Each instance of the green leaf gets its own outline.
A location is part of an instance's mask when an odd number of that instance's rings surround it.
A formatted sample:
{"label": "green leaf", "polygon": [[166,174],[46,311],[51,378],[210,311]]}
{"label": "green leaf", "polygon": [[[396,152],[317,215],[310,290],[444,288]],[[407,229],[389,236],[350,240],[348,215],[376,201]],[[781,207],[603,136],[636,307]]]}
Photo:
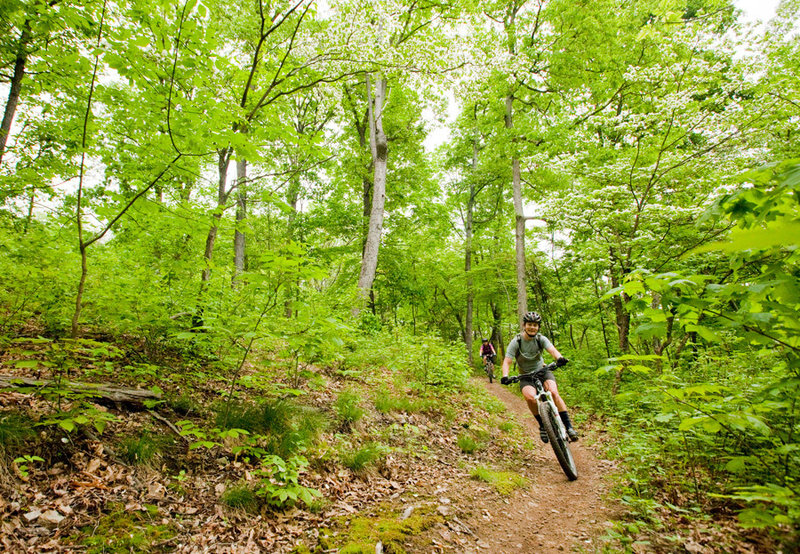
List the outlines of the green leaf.
{"label": "green leaf", "polygon": [[68,432],[72,432],[76,427],[74,422],[70,419],[66,419],[58,422],[59,427],[60,427]]}

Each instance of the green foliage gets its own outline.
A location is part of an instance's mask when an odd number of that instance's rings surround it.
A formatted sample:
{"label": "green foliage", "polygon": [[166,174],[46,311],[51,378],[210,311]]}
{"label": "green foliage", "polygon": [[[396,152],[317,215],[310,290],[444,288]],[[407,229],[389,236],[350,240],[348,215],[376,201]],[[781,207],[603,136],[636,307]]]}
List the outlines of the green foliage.
{"label": "green foliage", "polygon": [[263,498],[268,505],[277,508],[283,508],[292,506],[299,502],[310,505],[314,499],[321,496],[320,492],[315,489],[303,486],[299,481],[301,472],[309,463],[304,457],[294,456],[285,460],[275,455],[264,457],[259,468],[253,473],[259,479],[256,491],[257,495]]}
{"label": "green foliage", "polygon": [[29,476],[29,472],[31,468],[30,465],[39,462],[44,462],[45,460],[39,456],[31,455],[26,455],[19,457],[15,458],[13,462],[16,466],[19,473],[23,478],[27,478]]}
{"label": "green foliage", "polygon": [[109,422],[113,422],[117,420],[116,416],[106,411],[100,409],[94,404],[87,402],[83,402],[75,405],[68,411],[58,411],[42,419],[36,424],[42,426],[56,426],[68,433],[70,433],[83,426],[91,426],[101,435]]}

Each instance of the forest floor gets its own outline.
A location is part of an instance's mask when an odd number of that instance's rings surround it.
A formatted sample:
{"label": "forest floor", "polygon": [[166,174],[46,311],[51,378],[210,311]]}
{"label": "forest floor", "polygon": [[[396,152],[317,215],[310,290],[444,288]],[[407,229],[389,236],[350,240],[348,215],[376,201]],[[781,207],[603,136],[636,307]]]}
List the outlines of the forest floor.
{"label": "forest floor", "polygon": [[[609,492],[620,470],[600,454],[605,432],[586,423],[578,427],[582,438],[571,446],[580,476],[568,482],[549,446],[539,442],[537,426],[523,399],[512,389],[474,376],[462,390],[416,389],[387,370],[350,374],[334,368],[315,368],[292,405],[296,413],[312,412],[328,421],[317,441],[303,452],[310,464],[299,471],[299,484],[322,493],[315,502],[269,506],[259,497],[249,504],[232,502],[231,492],[255,491],[269,482],[259,475],[260,466],[235,454],[232,442],[198,447],[176,430],[188,421],[198,429],[211,430],[227,387],[225,378],[202,368],[183,366],[180,359],[135,364],[129,357],[109,364],[97,360],[74,367],[70,379],[135,387],[158,383],[168,400],[148,410],[89,402],[60,405],[59,414],[75,413],[74,426],[68,430],[53,420],[57,408],[50,396],[29,388],[0,390],[0,552],[133,552],[322,554],[340,552],[349,554],[559,552],[768,552],[753,546],[739,548],[734,525],[684,536],[677,543],[663,544],[641,535],[641,549],[617,543],[618,524],[630,517]],[[15,377],[51,377],[33,362],[46,357],[48,344],[32,339],[20,339],[0,350],[0,373]],[[236,405],[256,405],[274,398],[280,375],[268,375],[260,362],[243,374]],[[335,403],[347,393],[355,394],[364,415],[355,423],[342,425]],[[358,469],[351,464],[352,454],[366,451],[378,444],[378,458]],[[150,444],[154,449],[147,461],[131,456],[132,448]],[[109,422],[102,431],[80,419],[84,416]],[[190,395],[193,408],[187,412],[176,399]],[[27,455],[28,462],[13,461]]]}
{"label": "forest floor", "polygon": [[[375,375],[364,381],[321,370],[302,397],[303,404],[336,419],[333,401],[345,391],[357,390],[366,413],[354,426],[328,429],[308,456],[311,464],[301,472],[300,482],[321,492],[321,500],[277,509],[263,505],[235,508],[225,497],[231,490],[258,487],[257,467],[232,456],[229,447],[189,448],[190,442],[176,434],[176,423],[189,419],[204,429],[213,426],[213,409],[226,385],[209,374],[202,380],[174,368],[171,374],[149,375],[170,395],[191,389],[195,410],[185,415],[168,402],[150,410],[94,403],[90,417],[108,415],[109,423],[101,432],[77,419],[69,432],[52,423],[53,402],[30,388],[0,390],[0,487],[0,550],[11,552],[221,552],[229,553],[422,552],[439,553],[601,551],[600,537],[618,511],[604,497],[612,464],[601,461],[585,439],[573,446],[580,478],[569,483],[549,448],[539,442],[534,422],[522,399],[507,388],[473,377],[465,391],[417,395],[403,384]],[[20,338],[13,346],[0,350],[0,373],[15,377],[49,378],[49,372],[30,368],[47,353],[48,344]],[[70,379],[136,386],[136,381],[120,382],[118,368],[97,363],[74,368]],[[348,467],[345,455],[375,441],[385,447],[383,457],[361,471]],[[129,448],[149,438],[158,447],[146,464],[129,457]],[[375,401],[386,397],[423,403],[421,408],[379,411]],[[244,388],[240,400],[258,402],[264,391]],[[474,451],[460,443],[465,437],[476,440]],[[32,456],[29,462],[11,462],[22,454]],[[483,470],[491,479],[475,478]],[[69,401],[60,408],[71,414]]]}

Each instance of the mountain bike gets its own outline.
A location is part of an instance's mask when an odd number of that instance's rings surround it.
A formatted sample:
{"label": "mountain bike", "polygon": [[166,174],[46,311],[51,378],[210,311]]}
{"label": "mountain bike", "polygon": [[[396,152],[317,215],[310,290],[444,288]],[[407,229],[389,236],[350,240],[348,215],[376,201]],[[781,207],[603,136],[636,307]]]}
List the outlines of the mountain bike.
{"label": "mountain bike", "polygon": [[484,365],[484,370],[491,384],[493,381],[494,375],[493,371],[494,367],[494,364],[491,356],[488,356]]}
{"label": "mountain bike", "polygon": [[536,372],[509,377],[509,384],[519,382],[521,378],[533,378],[533,385],[536,390],[536,396],[538,411],[542,421],[542,425],[548,437],[559,464],[570,481],[578,479],[577,469],[569,447],[569,440],[566,429],[560,417],[556,406],[549,391],[545,390],[543,383],[545,372],[555,370],[557,366],[555,361]]}

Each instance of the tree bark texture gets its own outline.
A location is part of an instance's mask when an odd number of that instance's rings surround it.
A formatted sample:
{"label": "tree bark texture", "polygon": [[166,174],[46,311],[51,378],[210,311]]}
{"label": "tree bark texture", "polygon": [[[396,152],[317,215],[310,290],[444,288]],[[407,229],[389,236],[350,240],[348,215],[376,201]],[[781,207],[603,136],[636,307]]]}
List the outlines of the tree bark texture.
{"label": "tree bark texture", "polygon": [[247,218],[247,164],[246,159],[239,159],[237,162],[237,190],[236,199],[237,203],[236,216],[236,225],[234,239],[234,256],[235,272],[237,276],[245,271],[246,261],[246,235],[243,230],[244,224]]}
{"label": "tree bark texture", "polygon": [[[63,381],[55,386],[59,388],[86,394],[117,403],[141,406],[145,400],[159,400],[162,396],[158,393],[144,389],[121,388],[106,384],[83,383],[67,381]],[[16,387],[41,387],[55,384],[55,381],[20,377],[11,375],[0,375],[0,389]]]}
{"label": "tree bark texture", "polygon": [[382,118],[383,107],[386,93],[387,83],[385,77],[377,77],[376,82],[374,99],[371,94],[371,80],[367,78],[367,87],[370,99],[370,139],[373,162],[374,162],[372,206],[370,214],[367,238],[362,259],[362,265],[358,283],[361,295],[364,300],[368,299],[375,278],[384,217],[384,213],[388,154],[388,141],[383,129]]}
{"label": "tree bark texture", "polygon": [[[517,288],[517,311],[520,328],[522,324],[522,318],[527,309],[526,269],[525,260],[525,226],[526,220],[524,215],[522,198],[520,162],[515,149],[512,155],[512,175],[513,197],[515,216],[515,257]],[[506,107],[505,124],[507,129],[513,129],[513,96],[509,95],[506,99]]]}
{"label": "tree bark texture", "polygon": [[201,293],[204,292],[211,278],[211,274],[213,254],[220,221],[222,216],[222,212],[227,202],[228,194],[226,185],[227,181],[227,176],[231,153],[229,149],[224,149],[218,153],[218,198],[216,211],[213,215],[212,223],[208,232],[204,254],[205,265],[201,277]]}
{"label": "tree bark texture", "polygon": [[9,95],[6,104],[2,121],[0,125],[0,164],[6,151],[7,142],[20,97],[22,81],[24,77],[28,54],[27,51],[28,43],[31,37],[30,32],[30,21],[26,20],[19,39],[13,74],[10,83]]}

